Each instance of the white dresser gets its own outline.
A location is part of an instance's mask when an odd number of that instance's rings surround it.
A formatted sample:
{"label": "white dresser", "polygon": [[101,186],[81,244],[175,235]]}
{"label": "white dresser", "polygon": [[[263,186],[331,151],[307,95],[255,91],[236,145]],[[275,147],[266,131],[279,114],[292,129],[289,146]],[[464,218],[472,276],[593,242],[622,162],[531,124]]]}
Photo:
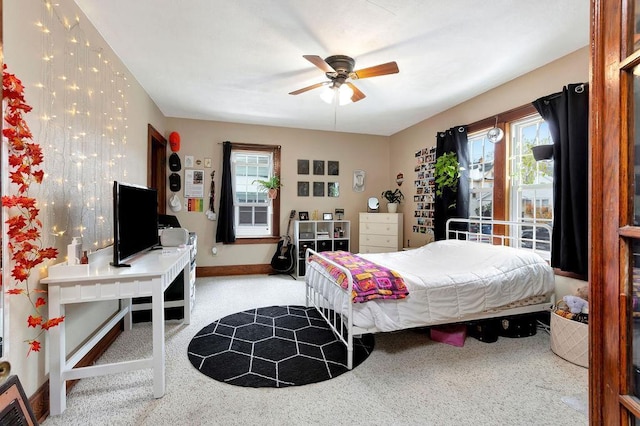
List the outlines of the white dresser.
{"label": "white dresser", "polygon": [[359,218],[359,253],[370,253],[398,251],[402,249],[403,241],[403,213],[360,213]]}

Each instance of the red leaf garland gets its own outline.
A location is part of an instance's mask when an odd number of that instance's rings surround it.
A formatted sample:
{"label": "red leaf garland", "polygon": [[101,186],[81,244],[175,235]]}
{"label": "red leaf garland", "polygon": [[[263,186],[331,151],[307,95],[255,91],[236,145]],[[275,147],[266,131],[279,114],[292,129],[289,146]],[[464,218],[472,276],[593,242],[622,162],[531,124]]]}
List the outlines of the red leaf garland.
{"label": "red leaf garland", "polygon": [[9,180],[17,187],[17,194],[3,196],[1,199],[3,207],[14,209],[18,212],[10,216],[5,222],[8,226],[8,247],[13,265],[11,272],[14,287],[5,291],[9,295],[23,295],[27,297],[35,312],[27,317],[28,328],[41,328],[35,339],[26,341],[29,347],[27,356],[32,352],[39,352],[41,348],[40,337],[48,330],[64,321],[64,317],[47,319],[41,312],[46,304],[45,298],[34,296],[46,292],[38,289],[30,290],[28,281],[34,268],[35,268],[47,259],[55,259],[59,251],[53,247],[42,247],[41,237],[42,233],[42,224],[38,218],[39,210],[36,206],[36,199],[27,195],[31,184],[41,184],[44,177],[44,171],[39,168],[43,161],[42,149],[38,144],[31,141],[32,134],[23,116],[33,109],[24,99],[24,85],[15,75],[8,73],[6,63],[3,67],[3,99],[7,101],[3,117],[7,126],[1,131],[8,143]]}

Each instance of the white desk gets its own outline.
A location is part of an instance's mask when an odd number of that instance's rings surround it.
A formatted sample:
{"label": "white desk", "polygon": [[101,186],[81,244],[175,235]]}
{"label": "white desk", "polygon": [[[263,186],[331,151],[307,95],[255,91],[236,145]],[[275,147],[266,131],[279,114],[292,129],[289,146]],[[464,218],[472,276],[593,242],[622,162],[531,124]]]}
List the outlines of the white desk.
{"label": "white desk", "polygon": [[[189,295],[189,274],[190,252],[188,248],[171,248],[169,253],[165,250],[157,250],[146,253],[130,261],[131,267],[116,268],[109,265],[109,249],[89,262],[89,274],[84,276],[47,278],[40,281],[48,286],[48,313],[50,318],[65,316],[65,305],[69,304],[110,300],[120,300],[120,311],[99,330],[79,349],[67,360],[65,352],[65,322],[49,330],[49,346],[50,415],[60,415],[66,408],[66,381],[89,377],[147,368],[153,368],[153,385],[154,397],[159,398],[165,394],[164,292],[176,277],[182,272],[184,279],[184,299],[185,323],[189,323],[191,307],[191,299]],[[152,297],[152,329],[153,349],[152,358],[75,368],[73,368],[123,317],[125,330],[130,330],[132,325],[131,315],[132,297]]]}

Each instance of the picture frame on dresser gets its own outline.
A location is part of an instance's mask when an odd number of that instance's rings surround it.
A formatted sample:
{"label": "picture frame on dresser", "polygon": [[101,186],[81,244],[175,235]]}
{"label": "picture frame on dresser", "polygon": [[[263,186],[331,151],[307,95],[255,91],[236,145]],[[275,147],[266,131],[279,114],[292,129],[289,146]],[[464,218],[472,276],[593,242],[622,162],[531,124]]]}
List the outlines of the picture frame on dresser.
{"label": "picture frame on dresser", "polygon": [[309,219],[309,213],[305,211],[300,211],[299,214],[299,220],[304,221],[308,221]]}

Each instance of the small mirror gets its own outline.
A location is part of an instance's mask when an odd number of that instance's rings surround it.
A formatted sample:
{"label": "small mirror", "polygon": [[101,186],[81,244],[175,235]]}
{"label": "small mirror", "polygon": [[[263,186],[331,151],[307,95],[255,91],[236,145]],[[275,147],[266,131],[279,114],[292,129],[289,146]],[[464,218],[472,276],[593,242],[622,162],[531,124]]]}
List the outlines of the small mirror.
{"label": "small mirror", "polygon": [[368,199],[367,208],[368,206],[368,211],[373,212],[377,211],[379,207],[379,200],[375,197],[371,197]]}

